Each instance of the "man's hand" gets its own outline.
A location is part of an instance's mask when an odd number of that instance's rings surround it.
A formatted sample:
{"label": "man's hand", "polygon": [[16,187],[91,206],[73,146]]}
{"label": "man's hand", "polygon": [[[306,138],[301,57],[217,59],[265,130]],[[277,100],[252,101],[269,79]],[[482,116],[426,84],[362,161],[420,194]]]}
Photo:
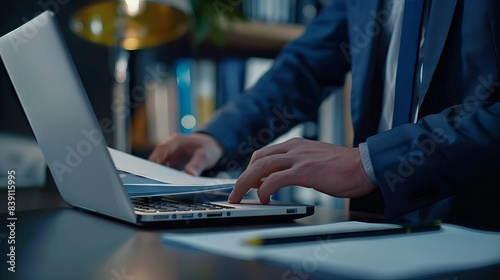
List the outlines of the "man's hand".
{"label": "man's hand", "polygon": [[190,175],[199,176],[201,172],[214,166],[221,157],[223,152],[222,148],[216,140],[209,135],[198,133],[193,133],[195,134],[187,135],[175,134],[156,146],[155,148],[149,157],[149,160],[157,163],[166,165],[176,169],[183,170]]}
{"label": "man's hand", "polygon": [[270,196],[281,188],[292,185],[297,185],[314,189],[323,193],[333,196],[345,198],[350,198],[364,196],[376,188],[370,181],[364,170],[358,148],[348,148],[322,142],[307,140],[299,138],[294,138],[283,143],[267,147],[257,151],[253,154],[250,162],[246,170],[239,178],[228,200],[232,203],[239,203],[250,188],[256,188],[261,203],[266,204],[270,202]]}

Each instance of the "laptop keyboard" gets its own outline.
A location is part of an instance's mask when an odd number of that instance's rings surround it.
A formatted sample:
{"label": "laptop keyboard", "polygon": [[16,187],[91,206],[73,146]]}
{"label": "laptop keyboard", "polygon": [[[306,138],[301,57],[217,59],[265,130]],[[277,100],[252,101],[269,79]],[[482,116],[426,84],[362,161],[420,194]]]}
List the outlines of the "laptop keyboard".
{"label": "laptop keyboard", "polygon": [[213,204],[206,202],[194,203],[190,203],[185,201],[181,201],[169,199],[164,197],[137,197],[135,198],[131,198],[134,209],[136,211],[148,213],[169,212],[185,211],[202,210],[213,210],[234,209],[234,207],[225,206],[221,206]]}

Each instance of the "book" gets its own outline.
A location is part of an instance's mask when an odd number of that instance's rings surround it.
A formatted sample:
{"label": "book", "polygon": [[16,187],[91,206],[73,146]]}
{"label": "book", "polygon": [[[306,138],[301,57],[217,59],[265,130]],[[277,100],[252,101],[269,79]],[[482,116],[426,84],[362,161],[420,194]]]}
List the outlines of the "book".
{"label": "book", "polygon": [[[145,97],[145,101],[147,125],[147,139],[153,144],[157,144],[173,134],[180,131],[179,125],[178,100],[177,82],[174,75],[169,75],[164,79],[151,79],[149,83],[145,88],[146,92]],[[160,65],[162,71],[166,71],[167,65]]]}
{"label": "book", "polygon": [[192,83],[194,91],[194,97],[197,101],[198,115],[198,125],[205,124],[210,119],[216,108],[216,94],[217,90],[216,79],[216,62],[212,59],[200,59],[194,61],[194,66],[192,70]]}
{"label": "book", "polygon": [[244,89],[245,69],[246,63],[245,58],[227,57],[222,59],[218,62],[217,89],[218,92],[216,98],[216,108],[220,108],[225,104],[235,99],[242,93]]}
{"label": "book", "polygon": [[190,134],[197,124],[197,120],[195,114],[196,110],[195,105],[196,104],[193,100],[192,95],[192,80],[191,73],[192,63],[191,59],[187,58],[179,58],[175,64],[175,72],[177,81],[178,93],[179,112],[180,128],[180,132],[184,134]]}
{"label": "book", "polygon": [[243,0],[242,10],[243,16],[249,19],[256,20],[267,23],[276,24],[285,24],[289,23],[300,24],[306,24],[316,17],[320,10],[325,6],[330,4],[331,0]]}

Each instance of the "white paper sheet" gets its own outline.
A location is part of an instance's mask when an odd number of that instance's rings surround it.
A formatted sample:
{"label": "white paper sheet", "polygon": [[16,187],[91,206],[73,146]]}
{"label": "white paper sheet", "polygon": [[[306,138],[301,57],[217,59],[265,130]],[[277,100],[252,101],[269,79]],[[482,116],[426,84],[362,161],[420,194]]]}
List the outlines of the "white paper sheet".
{"label": "white paper sheet", "polygon": [[345,239],[255,247],[243,244],[246,240],[252,237],[272,234],[283,235],[297,234],[380,229],[395,226],[390,225],[355,222],[345,222],[317,226],[285,227],[270,229],[216,233],[178,234],[171,233],[163,235],[163,241],[168,244],[176,244],[240,259],[257,259],[261,261],[277,264],[284,267],[284,279],[303,279],[301,275],[294,274],[294,267],[306,275],[316,274],[340,277],[344,279],[402,279],[426,277],[500,264],[500,232],[492,232],[473,230],[453,225],[444,224],[440,231],[362,238]]}
{"label": "white paper sheet", "polygon": [[179,185],[193,186],[196,185],[201,186],[224,185],[233,184],[237,181],[233,179],[212,178],[206,177],[198,177],[192,176],[186,173],[166,166],[160,165],[144,159],[119,151],[108,147],[109,152],[117,170],[118,170],[148,178],[165,183]]}
{"label": "white paper sheet", "polygon": [[221,191],[233,188],[222,185],[200,187],[200,186],[171,185],[159,186],[151,186],[129,185],[124,185],[125,189],[127,193],[130,197],[139,197],[166,196],[191,195],[216,191]]}
{"label": "white paper sheet", "polygon": [[194,194],[204,192],[208,192],[228,190],[232,189],[233,184],[207,185],[181,185],[165,183],[148,178],[142,177],[127,173],[122,173],[120,176],[124,187],[130,197],[160,196],[170,195],[177,195]]}

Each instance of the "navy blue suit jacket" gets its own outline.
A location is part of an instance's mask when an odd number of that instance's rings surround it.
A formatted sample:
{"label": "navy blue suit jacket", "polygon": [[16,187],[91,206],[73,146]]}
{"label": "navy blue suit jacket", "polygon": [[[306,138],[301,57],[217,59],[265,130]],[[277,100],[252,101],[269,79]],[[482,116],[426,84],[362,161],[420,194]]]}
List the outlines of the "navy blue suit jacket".
{"label": "navy blue suit jacket", "polygon": [[387,216],[396,217],[420,208],[428,216],[470,226],[500,228],[500,0],[433,0],[428,25],[427,41],[423,50],[425,70],[420,95],[419,122],[401,125],[386,132],[376,134],[381,111],[383,72],[379,66],[386,61],[380,57],[378,38],[387,17],[381,1],[363,0],[334,0],[307,28],[304,34],[284,47],[271,70],[249,92],[220,110],[201,131],[213,135],[224,147],[227,161],[249,156],[253,150],[259,148],[286,131],[285,127],[290,127],[305,120],[315,119],[318,108],[328,92],[328,88],[342,85],[348,72],[352,73],[351,108],[355,135],[354,144],[367,143],[379,190],[362,199],[352,201],[352,205],[358,209],[374,211],[382,209]]}

